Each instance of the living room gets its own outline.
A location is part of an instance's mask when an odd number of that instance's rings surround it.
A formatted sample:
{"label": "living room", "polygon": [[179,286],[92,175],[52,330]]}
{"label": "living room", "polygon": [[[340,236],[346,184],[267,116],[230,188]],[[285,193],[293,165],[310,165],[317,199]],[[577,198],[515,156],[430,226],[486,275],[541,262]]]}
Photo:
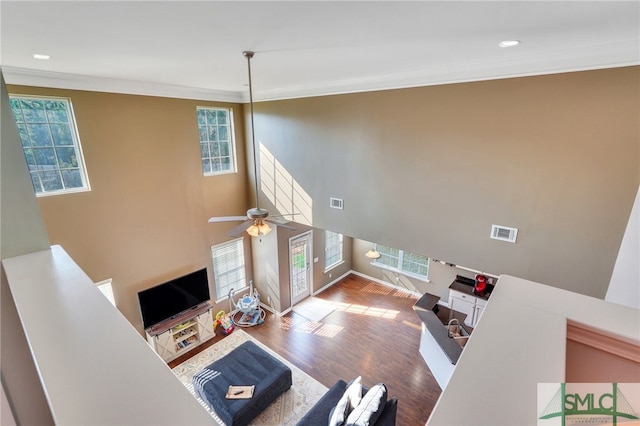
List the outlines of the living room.
{"label": "living room", "polygon": [[[325,273],[322,263],[313,266],[313,291],[321,289],[349,270],[375,275],[361,248],[377,243],[495,274],[513,275],[604,300],[638,186],[638,64],[534,76],[262,102],[255,103],[255,139],[262,153],[271,155],[313,201],[312,224],[315,257],[322,253],[324,229],[346,235],[349,248],[343,269]],[[111,279],[117,308],[138,333],[143,333],[137,297],[139,291],[196,269],[208,266],[212,284],[211,247],[230,240],[226,233],[237,224],[207,224],[208,217],[239,215],[254,205],[255,190],[248,108],[243,102],[113,93],[99,90],[16,84],[7,78],[9,94],[70,98],[72,103],[92,191],[36,199],[50,244],[59,244],[94,282]],[[237,173],[202,176],[196,107],[233,109]],[[245,237],[246,277],[256,277],[256,287],[268,294],[255,271],[266,269],[256,247],[267,242]],[[489,239],[490,226],[496,223],[520,228],[516,245]],[[269,294],[281,314],[292,307],[289,299],[281,296],[289,291],[288,267],[281,267],[280,291]],[[270,200],[262,189],[259,202],[270,211],[284,213],[281,200]],[[450,283],[433,279],[422,290],[443,295]],[[226,294],[212,294],[216,309],[228,309]],[[345,199],[343,211],[329,208],[330,197]],[[258,51],[254,60],[255,80],[258,85],[262,54]],[[239,67],[246,65],[238,50]],[[296,204],[285,206],[295,212]]]}

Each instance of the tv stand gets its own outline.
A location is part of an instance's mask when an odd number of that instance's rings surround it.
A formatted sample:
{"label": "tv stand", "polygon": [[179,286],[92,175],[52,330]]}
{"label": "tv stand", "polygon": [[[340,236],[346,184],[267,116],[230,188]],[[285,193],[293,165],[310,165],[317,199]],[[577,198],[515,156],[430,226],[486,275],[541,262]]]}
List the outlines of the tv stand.
{"label": "tv stand", "polygon": [[212,308],[210,304],[206,303],[197,306],[182,313],[172,317],[145,330],[147,341],[150,345],[163,360],[167,362],[172,360],[205,342],[215,336]]}

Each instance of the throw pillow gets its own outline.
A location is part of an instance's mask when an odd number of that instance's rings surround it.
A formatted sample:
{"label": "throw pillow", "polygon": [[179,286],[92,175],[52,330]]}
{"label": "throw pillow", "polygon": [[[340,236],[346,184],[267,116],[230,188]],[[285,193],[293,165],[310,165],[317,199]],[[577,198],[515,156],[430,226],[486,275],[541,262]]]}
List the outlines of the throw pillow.
{"label": "throw pillow", "polygon": [[341,398],[336,405],[331,411],[329,417],[329,426],[341,426],[351,411],[360,403],[362,396],[361,376],[358,376],[357,378],[350,382]]}
{"label": "throw pillow", "polygon": [[387,390],[385,384],[379,383],[370,388],[368,392],[363,396],[360,403],[348,416],[346,422],[346,426],[366,426],[375,424],[375,423],[381,415],[387,400]]}

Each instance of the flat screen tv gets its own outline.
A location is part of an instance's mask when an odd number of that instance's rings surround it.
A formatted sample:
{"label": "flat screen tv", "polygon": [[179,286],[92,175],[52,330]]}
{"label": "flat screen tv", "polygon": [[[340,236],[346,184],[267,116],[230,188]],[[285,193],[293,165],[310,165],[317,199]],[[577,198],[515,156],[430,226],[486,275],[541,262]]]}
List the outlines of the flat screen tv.
{"label": "flat screen tv", "polygon": [[143,324],[145,329],[149,328],[167,319],[174,317],[183,312],[196,307],[202,303],[210,300],[210,296],[207,273],[207,268],[202,269],[142,291],[138,293],[138,296]]}

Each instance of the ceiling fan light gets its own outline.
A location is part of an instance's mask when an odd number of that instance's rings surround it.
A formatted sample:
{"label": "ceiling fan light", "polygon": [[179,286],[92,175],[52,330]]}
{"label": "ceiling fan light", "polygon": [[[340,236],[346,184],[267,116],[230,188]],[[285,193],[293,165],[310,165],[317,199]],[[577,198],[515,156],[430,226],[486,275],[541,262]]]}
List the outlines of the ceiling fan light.
{"label": "ceiling fan light", "polygon": [[259,237],[268,234],[271,230],[270,226],[266,223],[262,222],[263,223],[255,223],[248,227],[246,231],[250,236],[255,237]]}
{"label": "ceiling fan light", "polygon": [[372,247],[365,255],[366,257],[372,259],[377,259],[381,257],[381,254],[374,249]]}
{"label": "ceiling fan light", "polygon": [[262,235],[265,235],[271,232],[271,228],[268,224],[263,222],[262,224],[258,226],[259,230]]}
{"label": "ceiling fan light", "polygon": [[250,236],[254,237],[258,237],[259,235],[259,228],[257,225],[253,224],[252,225],[248,227],[246,231]]}

